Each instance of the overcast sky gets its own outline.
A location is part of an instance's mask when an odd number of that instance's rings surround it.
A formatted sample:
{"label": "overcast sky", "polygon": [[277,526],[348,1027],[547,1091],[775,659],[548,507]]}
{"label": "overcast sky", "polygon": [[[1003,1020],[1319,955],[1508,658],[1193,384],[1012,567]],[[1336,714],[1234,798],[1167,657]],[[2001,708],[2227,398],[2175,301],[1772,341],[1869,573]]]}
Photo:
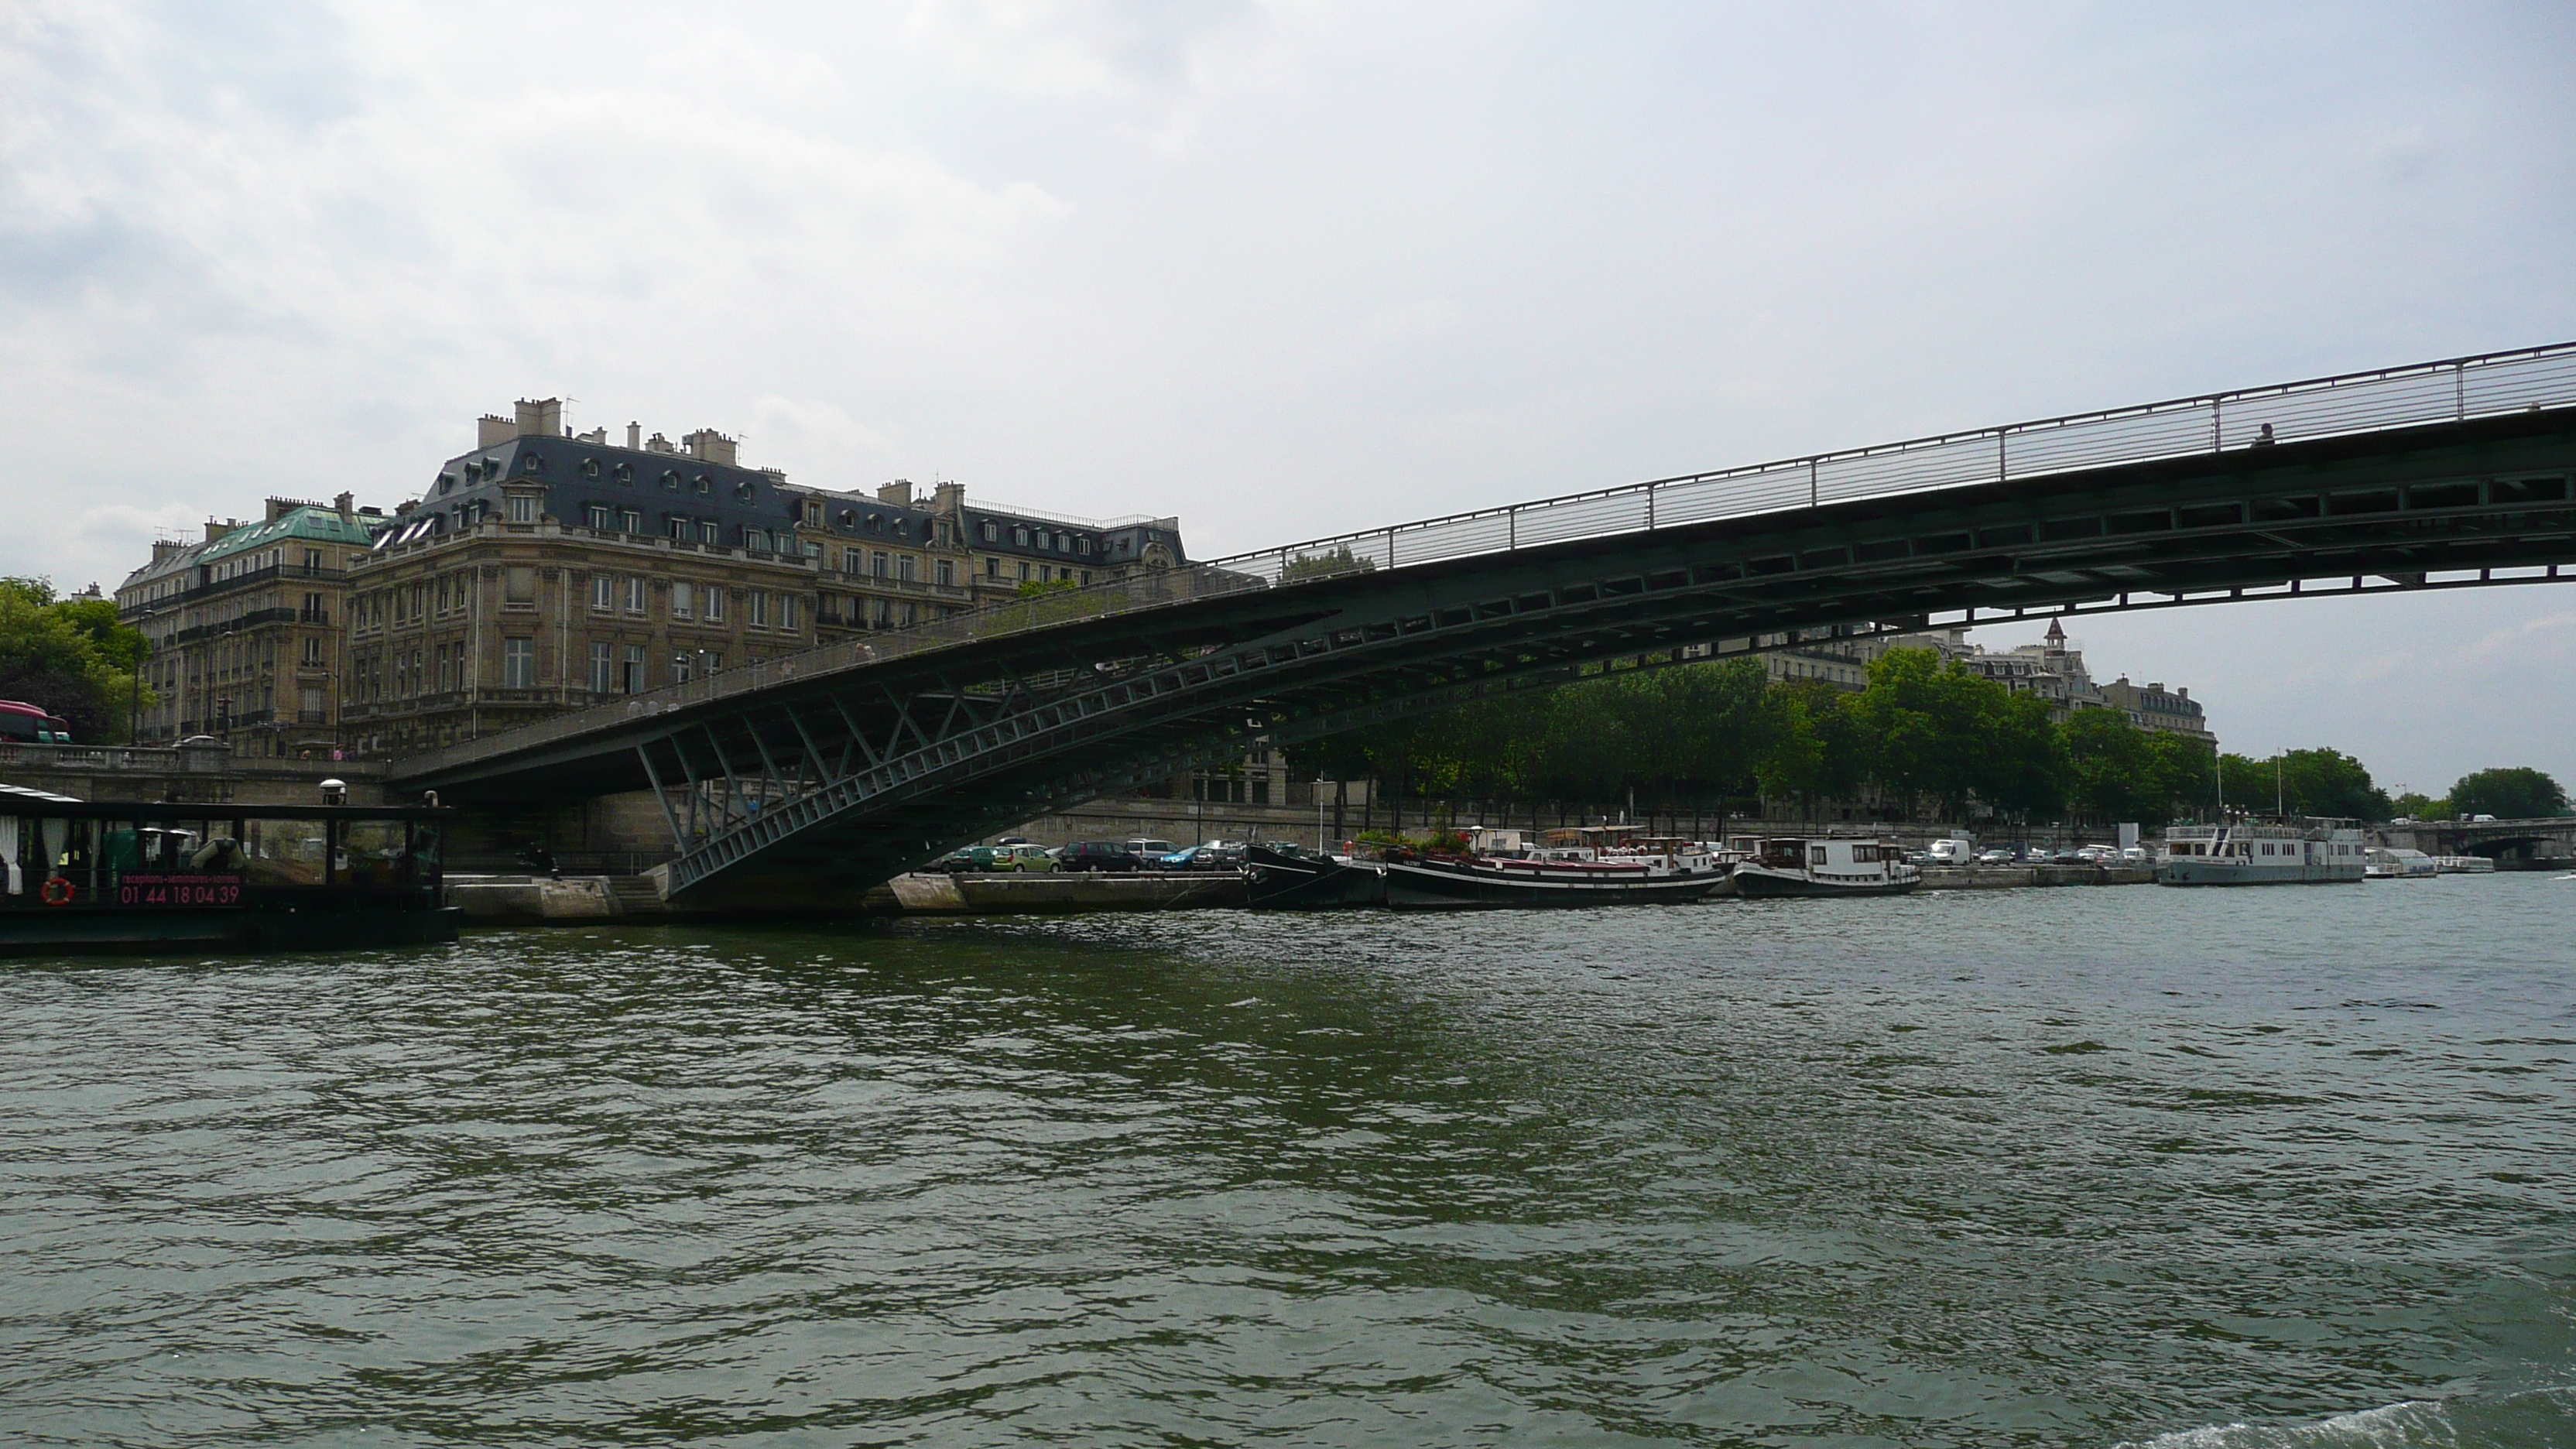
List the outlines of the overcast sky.
{"label": "overcast sky", "polygon": [[[2133,401],[2576,337],[2576,6],[2534,5],[1346,4],[1336,0],[949,0],[829,6],[0,0],[0,423],[8,437],[0,569],[113,585],[160,535],[255,511],[269,493],[398,502],[517,396],[567,395],[574,425],[735,432],[749,461],[825,487],[953,477],[982,497],[1089,516],[1176,512],[1200,555],[1582,487]],[[2232,748],[2339,745],[2388,781],[2436,789],[2475,766],[2532,762],[2576,782],[2576,588],[2548,586],[2399,599],[2254,605],[2095,620],[2077,631],[2098,673],[2190,685]]]}

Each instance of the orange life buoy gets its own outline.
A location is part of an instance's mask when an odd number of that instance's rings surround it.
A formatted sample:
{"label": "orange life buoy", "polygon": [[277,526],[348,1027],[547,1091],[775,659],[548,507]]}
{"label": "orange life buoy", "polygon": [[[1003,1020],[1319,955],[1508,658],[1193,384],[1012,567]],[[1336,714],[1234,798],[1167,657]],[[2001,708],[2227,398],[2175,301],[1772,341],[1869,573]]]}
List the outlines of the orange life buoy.
{"label": "orange life buoy", "polygon": [[56,875],[45,880],[40,888],[40,897],[45,905],[58,906],[70,903],[76,892],[72,881]]}

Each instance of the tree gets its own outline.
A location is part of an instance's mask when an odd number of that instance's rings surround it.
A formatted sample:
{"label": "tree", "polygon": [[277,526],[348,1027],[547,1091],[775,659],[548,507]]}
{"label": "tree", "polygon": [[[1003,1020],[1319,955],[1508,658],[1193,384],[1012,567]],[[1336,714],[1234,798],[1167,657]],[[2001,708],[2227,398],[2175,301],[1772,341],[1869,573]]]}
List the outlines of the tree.
{"label": "tree", "polygon": [[2165,732],[2148,732],[2146,739],[2153,785],[2152,804],[2141,804],[2137,820],[2148,826],[2162,826],[2178,816],[2201,817],[2214,803],[2213,769],[2216,757],[2212,746],[2192,737]]}
{"label": "tree", "polygon": [[[2064,801],[2069,762],[2066,738],[2051,717],[2050,705],[2036,695],[2013,692],[1994,682],[1969,675],[1977,690],[1984,747],[1966,757],[1962,783],[1990,806],[2023,821],[2057,816]],[[1955,804],[1964,806],[1964,795]]]}
{"label": "tree", "polygon": [[2461,778],[2452,788],[2449,799],[2451,814],[2491,814],[2503,820],[2558,816],[2569,812],[2569,794],[2549,775],[2530,766],[2478,770]]}
{"label": "tree", "polygon": [[2428,797],[2416,791],[2395,796],[2392,802],[2392,818],[2406,818],[2420,820],[2429,820],[2446,818],[2456,813],[2448,798]]}
{"label": "tree", "polygon": [[2233,754],[2224,757],[2226,802],[2232,808],[2260,814],[2272,814],[2277,806],[2288,815],[2383,820],[2395,813],[2387,795],[2374,786],[2367,768],[2354,757],[2323,747],[2288,751],[2260,761]]}
{"label": "tree", "polygon": [[2137,728],[2122,710],[2086,709],[2077,711],[2063,727],[2069,754],[2070,802],[2077,811],[2097,821],[2140,820],[2150,813],[2141,806],[2163,793],[2154,767],[2158,762],[2146,732]]}
{"label": "tree", "polygon": [[131,706],[157,702],[149,691],[137,691],[134,671],[148,651],[148,642],[137,632],[115,622],[113,603],[96,599],[56,600],[51,584],[42,579],[0,578],[0,697],[32,703],[68,721],[73,737],[86,743],[115,743],[127,738]]}
{"label": "tree", "polygon": [[1323,552],[1312,554],[1298,554],[1285,563],[1278,582],[1284,583],[1348,573],[1372,571],[1375,567],[1373,560],[1356,555],[1350,546],[1346,544]]}

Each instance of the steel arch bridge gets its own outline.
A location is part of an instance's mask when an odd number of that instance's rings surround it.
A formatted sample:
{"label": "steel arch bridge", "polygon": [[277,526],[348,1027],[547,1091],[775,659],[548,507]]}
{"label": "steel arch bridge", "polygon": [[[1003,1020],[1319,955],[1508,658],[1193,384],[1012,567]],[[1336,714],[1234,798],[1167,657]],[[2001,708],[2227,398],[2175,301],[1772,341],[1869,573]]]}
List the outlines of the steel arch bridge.
{"label": "steel arch bridge", "polygon": [[1651,666],[1811,641],[1963,623],[2300,595],[2491,586],[2576,579],[2576,343],[2177,400],[1650,482],[1329,538],[1028,600],[825,647],[396,761],[389,784],[445,791],[451,803],[547,804],[646,789],[660,799],[678,851],[663,889],[708,903],[813,905],[884,879],[1001,827],[1175,768],[1236,757],[1253,734],[1287,742],[1626,664]]}

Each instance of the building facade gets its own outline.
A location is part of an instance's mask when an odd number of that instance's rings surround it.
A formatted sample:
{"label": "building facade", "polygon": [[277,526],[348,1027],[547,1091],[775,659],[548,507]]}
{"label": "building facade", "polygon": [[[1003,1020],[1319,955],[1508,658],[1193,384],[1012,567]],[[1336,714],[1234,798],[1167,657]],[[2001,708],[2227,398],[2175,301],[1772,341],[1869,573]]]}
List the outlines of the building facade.
{"label": "building facade", "polygon": [[421,498],[404,504],[350,573],[344,714],[352,741],[370,753],[426,749],[873,630],[905,627],[1016,597],[1026,588],[1075,587],[1186,561],[1176,519],[1087,521],[969,502],[963,486],[945,482],[924,493],[902,479],[865,494],[792,485],[781,471],[742,467],[733,438],[705,428],[674,442],[629,423],[623,447],[600,431],[568,435],[557,400],[544,399],[478,421],[478,448],[444,463]]}
{"label": "building facade", "polygon": [[351,495],[343,494],[331,505],[271,498],[261,521],[210,521],[200,542],[157,542],[152,561],[128,576],[115,592],[120,619],[151,641],[142,681],[158,702],[137,712],[137,743],[165,744],[196,735],[224,737],[245,755],[284,756],[341,745],[340,699],[348,665],[346,623],[350,571],[388,522],[377,509],[355,509]]}
{"label": "building facade", "polygon": [[2095,684],[2081,650],[2070,643],[2059,621],[2052,620],[2042,642],[1993,651],[1969,642],[1964,627],[1843,639],[1795,640],[1786,635],[1766,638],[1765,668],[1778,681],[1818,679],[1853,692],[1866,687],[1868,664],[1896,648],[1927,649],[2014,692],[2036,696],[2048,702],[2053,719],[2062,724],[2082,709],[2119,708],[2140,728],[2180,734],[2214,744],[2216,737],[2207,728],[2203,706],[2190,698],[2187,687],[2168,690],[2161,682],[2135,687],[2124,675],[2114,684]]}

